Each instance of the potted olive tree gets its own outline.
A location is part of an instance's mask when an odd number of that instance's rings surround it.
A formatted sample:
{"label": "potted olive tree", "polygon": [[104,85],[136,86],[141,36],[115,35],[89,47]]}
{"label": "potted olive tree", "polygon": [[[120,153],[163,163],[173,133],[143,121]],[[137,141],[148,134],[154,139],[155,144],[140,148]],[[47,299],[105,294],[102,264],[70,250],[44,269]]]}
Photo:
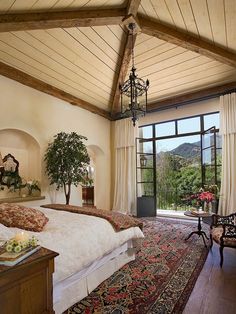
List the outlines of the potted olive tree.
{"label": "potted olive tree", "polygon": [[46,172],[49,178],[51,184],[56,184],[57,191],[61,186],[64,190],[66,200],[66,204],[69,204],[72,185],[78,186],[79,183],[83,182],[84,178],[86,174],[86,169],[89,164],[90,160],[86,147],[83,141],[88,139],[74,132],[70,133],[61,132],[54,136],[54,141],[49,144],[45,154]]}

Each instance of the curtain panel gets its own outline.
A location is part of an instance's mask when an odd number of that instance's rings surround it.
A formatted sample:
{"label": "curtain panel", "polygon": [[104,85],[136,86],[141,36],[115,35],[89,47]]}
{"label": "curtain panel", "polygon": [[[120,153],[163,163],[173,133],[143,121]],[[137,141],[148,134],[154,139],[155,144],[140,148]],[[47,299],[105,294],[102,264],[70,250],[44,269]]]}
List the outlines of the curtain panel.
{"label": "curtain panel", "polygon": [[222,136],[222,171],[221,186],[220,195],[219,210],[219,214],[224,215],[228,215],[236,211],[236,93],[232,93],[220,97],[220,133]]}
{"label": "curtain panel", "polygon": [[128,214],[136,215],[136,157],[135,140],[137,136],[138,128],[137,126],[133,127],[131,119],[123,119],[115,122],[115,136],[114,140],[115,148],[115,180],[114,197],[113,210]]}

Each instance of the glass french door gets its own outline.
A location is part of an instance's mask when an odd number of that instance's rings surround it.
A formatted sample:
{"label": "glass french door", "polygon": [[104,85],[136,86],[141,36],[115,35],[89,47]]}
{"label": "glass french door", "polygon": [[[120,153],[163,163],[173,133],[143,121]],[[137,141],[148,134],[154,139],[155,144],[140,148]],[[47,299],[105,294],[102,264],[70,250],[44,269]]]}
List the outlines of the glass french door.
{"label": "glass french door", "polygon": [[136,178],[137,206],[138,216],[156,216],[156,186],[155,163],[155,153],[154,140],[150,140],[141,138],[136,138]]}
{"label": "glass french door", "polygon": [[201,150],[202,172],[202,187],[204,187],[204,185],[213,185],[217,184],[218,180],[217,179],[217,174],[216,143],[216,131],[215,127],[212,127],[207,130],[201,133]]}

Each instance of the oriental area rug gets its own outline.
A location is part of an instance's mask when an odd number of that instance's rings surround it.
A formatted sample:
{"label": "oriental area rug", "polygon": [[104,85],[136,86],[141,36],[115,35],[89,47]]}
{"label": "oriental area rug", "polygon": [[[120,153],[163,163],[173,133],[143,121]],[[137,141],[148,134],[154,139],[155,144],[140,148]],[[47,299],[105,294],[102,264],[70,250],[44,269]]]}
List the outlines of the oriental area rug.
{"label": "oriental area rug", "polygon": [[184,240],[191,232],[197,228],[197,225],[191,222],[182,222],[171,219],[153,218],[143,218],[145,239],[142,240],[141,248],[137,255],[136,260],[131,262],[123,267],[100,285],[87,297],[70,308],[64,313],[71,314],[85,313],[88,314],[94,313],[99,314],[150,314],[182,313],[205,261],[208,253],[208,248],[205,248],[202,239],[195,235],[186,241]]}

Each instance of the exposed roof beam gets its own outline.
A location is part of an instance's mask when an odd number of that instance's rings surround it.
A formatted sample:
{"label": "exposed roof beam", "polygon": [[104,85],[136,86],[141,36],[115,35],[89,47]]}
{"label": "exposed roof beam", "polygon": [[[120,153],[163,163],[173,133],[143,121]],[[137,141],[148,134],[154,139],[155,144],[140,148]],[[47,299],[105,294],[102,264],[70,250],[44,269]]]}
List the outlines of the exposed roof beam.
{"label": "exposed roof beam", "polygon": [[154,103],[148,104],[148,108],[147,112],[152,112],[177,106],[179,106],[187,104],[194,102],[200,101],[211,98],[217,97],[223,94],[229,92],[233,92],[231,91],[236,90],[236,82],[232,82],[222,85],[208,88],[198,91],[178,96],[174,96],[170,98],[168,98],[164,100],[158,101]]}
{"label": "exposed roof beam", "polygon": [[[111,110],[111,114],[114,115],[119,112],[120,92],[119,88],[120,84],[123,84],[128,71],[129,64],[131,59],[132,45],[133,44],[134,45],[136,40],[137,32],[133,35],[133,41],[128,29],[128,32],[126,36],[126,42],[124,48],[121,64],[116,84],[115,92],[114,96]],[[127,10],[126,15],[123,20],[123,24],[126,24],[127,27],[129,23],[135,23],[138,29],[138,25],[135,19],[141,0],[129,0],[127,7]]]}
{"label": "exposed roof beam", "polygon": [[71,104],[82,108],[99,115],[110,120],[110,113],[87,102],[53,86],[31,76],[4,63],[0,62],[0,75],[2,75],[9,78],[19,82],[20,83],[50,95],[65,101]]}
{"label": "exposed roof beam", "polygon": [[[132,45],[132,36],[128,33],[127,32],[126,42],[123,53],[121,64],[116,84],[114,97],[113,100],[111,113],[113,114],[119,111],[120,94],[119,85],[124,83],[126,75],[128,71],[129,64],[131,59]],[[134,36],[133,34],[133,46],[135,43],[136,37],[136,33]]]}
{"label": "exposed roof beam", "polygon": [[130,23],[131,23],[135,24],[135,28],[133,29],[133,33],[135,34],[139,34],[137,33],[141,32],[141,27],[140,29],[139,22],[137,16],[132,16],[134,15],[130,14],[125,17],[124,18],[122,22],[123,25],[125,25],[128,31],[129,32],[130,32],[130,28],[129,27]]}
{"label": "exposed roof beam", "polygon": [[34,13],[10,14],[4,14],[0,15],[0,32],[18,31],[27,30],[43,29],[60,28],[80,27],[108,25],[121,24],[123,19],[126,15],[127,9],[105,9],[103,10],[80,10],[74,11],[56,12]]}
{"label": "exposed roof beam", "polygon": [[138,18],[137,15],[138,10],[141,0],[129,0],[127,7],[127,13],[123,20],[123,25],[127,25],[126,26],[129,32],[129,26],[127,26],[131,23],[134,23],[136,26],[134,30],[134,34],[135,34],[141,31],[139,24]]}
{"label": "exposed roof beam", "polygon": [[141,0],[129,0],[129,2],[127,8],[127,15],[132,14],[134,16],[136,16]]}
{"label": "exposed roof beam", "polygon": [[142,16],[138,15],[139,24],[141,28],[142,32],[148,35],[153,36],[176,45],[183,47],[189,50],[193,51],[220,62],[231,66],[236,67],[236,54],[229,51],[220,47],[214,45],[208,42],[172,28],[162,24],[158,22],[154,22]]}

